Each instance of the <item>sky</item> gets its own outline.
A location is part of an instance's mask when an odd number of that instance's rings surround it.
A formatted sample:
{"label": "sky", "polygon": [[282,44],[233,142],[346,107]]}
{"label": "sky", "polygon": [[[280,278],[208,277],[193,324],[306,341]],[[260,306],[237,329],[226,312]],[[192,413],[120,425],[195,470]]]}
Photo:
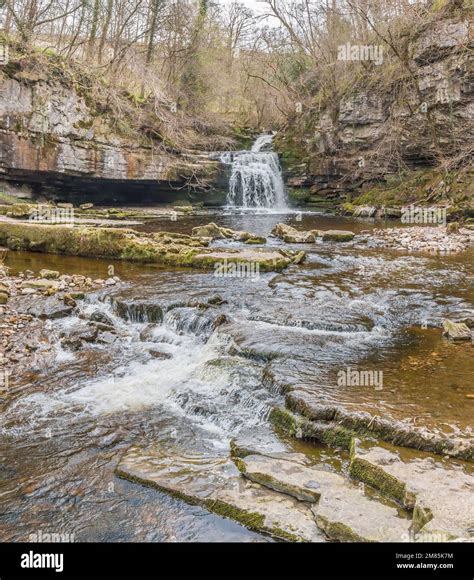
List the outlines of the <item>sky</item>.
{"label": "sky", "polygon": [[[257,12],[262,12],[264,7],[264,4],[258,0],[238,0],[250,8],[256,11]],[[229,3],[233,0],[216,0],[219,2],[225,3]]]}

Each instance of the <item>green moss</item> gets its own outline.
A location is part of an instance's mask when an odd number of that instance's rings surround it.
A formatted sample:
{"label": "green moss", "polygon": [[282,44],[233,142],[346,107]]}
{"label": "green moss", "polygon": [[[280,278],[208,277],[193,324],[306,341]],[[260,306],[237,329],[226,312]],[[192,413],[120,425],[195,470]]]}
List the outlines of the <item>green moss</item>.
{"label": "green moss", "polygon": [[327,426],[325,424],[324,429],[320,430],[316,429],[313,436],[323,443],[331,447],[340,448],[347,450],[350,449],[353,436],[354,436],[354,432],[337,425],[331,426],[333,425]]}
{"label": "green moss", "polygon": [[27,250],[29,249],[29,245],[27,241],[21,238],[20,238],[12,236],[7,238],[6,242],[6,246],[11,250],[18,251]]}
{"label": "green moss", "polygon": [[271,533],[278,538],[282,539],[288,542],[297,543],[295,542],[300,542],[303,540],[298,536],[296,535],[281,529],[277,526],[274,526]]}
{"label": "green moss", "polygon": [[245,244],[251,244],[249,245],[256,244],[265,244],[266,242],[266,238],[262,237],[255,237],[253,238],[249,238],[244,241]]}
{"label": "green moss", "polygon": [[4,192],[0,192],[0,203],[13,204],[28,204],[32,202],[28,199],[25,199],[19,198],[16,196],[8,194]]}
{"label": "green moss", "polygon": [[301,203],[305,203],[311,195],[308,189],[302,188],[296,188],[288,188],[288,196],[290,200],[297,204]]}
{"label": "green moss", "polygon": [[281,429],[287,433],[292,436],[296,436],[299,430],[301,422],[298,418],[285,408],[280,407],[276,407],[271,410],[270,416],[270,420],[277,428]]}
{"label": "green moss", "polygon": [[203,503],[208,509],[225,517],[227,517],[239,522],[248,528],[258,531],[266,531],[270,533],[273,531],[265,527],[265,515],[241,509],[219,500],[205,500]]}
{"label": "green moss", "polygon": [[245,474],[246,470],[245,462],[240,458],[238,457],[233,457],[233,460],[236,466],[239,470],[241,473]]}
{"label": "green moss", "polygon": [[349,472],[352,477],[369,485],[381,491],[385,496],[395,500],[405,507],[406,488],[404,484],[397,479],[380,468],[358,457],[353,456],[350,463]]}
{"label": "green moss", "polygon": [[413,514],[413,530],[416,534],[424,526],[433,519],[433,514],[429,508],[425,508],[417,504],[414,509]]}
{"label": "green moss", "polygon": [[152,488],[176,498],[184,501],[192,505],[200,505],[201,503],[198,498],[182,493],[176,491],[172,492],[166,487],[160,485],[153,481],[135,476],[123,471],[117,467],[114,472],[116,476],[123,479]]}
{"label": "green moss", "polygon": [[130,242],[125,245],[119,257],[124,260],[135,261],[137,262],[148,263],[156,261],[156,249],[147,246]]}
{"label": "green moss", "polygon": [[436,169],[429,170],[406,172],[390,176],[384,184],[377,185],[353,199],[353,205],[362,206],[366,205],[380,207],[400,207],[411,204],[426,203],[426,198],[430,196],[430,203],[435,204],[441,201],[447,201],[458,206],[463,210],[469,209],[471,195],[467,192],[472,191],[473,183],[473,177],[468,170],[461,170],[457,172],[443,172]]}
{"label": "green moss", "polygon": [[352,215],[354,213],[355,209],[355,205],[349,202],[346,202],[342,204],[341,208],[343,213],[348,215]]}
{"label": "green moss", "polygon": [[348,526],[340,522],[331,522],[317,514],[316,521],[319,527],[326,533],[329,538],[343,542],[367,542],[368,540],[361,537]]}

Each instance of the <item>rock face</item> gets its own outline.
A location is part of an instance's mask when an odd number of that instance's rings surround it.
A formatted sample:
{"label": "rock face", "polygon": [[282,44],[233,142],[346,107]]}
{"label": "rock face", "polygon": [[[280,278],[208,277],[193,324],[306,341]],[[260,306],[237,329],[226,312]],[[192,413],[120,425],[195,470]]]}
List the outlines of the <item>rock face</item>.
{"label": "rock face", "polygon": [[170,185],[182,186],[190,177],[197,178],[205,187],[217,181],[219,164],[205,154],[171,151],[151,140],[140,142],[118,135],[106,120],[92,111],[83,96],[70,86],[57,80],[47,79],[28,80],[2,75],[0,81],[0,173],[8,191],[14,192],[17,184],[27,185],[21,193],[44,194],[53,197],[67,197],[78,200],[87,195],[96,200],[99,187],[104,188],[105,195],[113,190],[115,196],[125,195],[128,190],[130,196],[151,195],[157,201],[172,201],[174,197],[169,195]]}
{"label": "rock face", "polygon": [[[473,46],[472,25],[468,11],[470,5],[465,1],[463,10],[456,14],[438,13],[438,18],[431,14],[429,24],[414,32],[414,27],[407,31],[407,37],[414,33],[406,51],[411,57],[408,65],[413,79],[402,91],[385,87],[382,79],[372,85],[385,88],[364,88],[363,82],[348,95],[346,91],[337,103],[329,100],[317,115],[310,107],[295,115],[285,131],[275,139],[274,144],[281,155],[289,186],[296,188],[308,188],[306,202],[316,195],[323,202],[330,200],[343,201],[349,191],[359,193],[367,182],[384,181],[386,176],[398,172],[391,153],[396,149],[405,164],[412,169],[434,166],[437,146],[429,131],[436,131],[442,141],[443,156],[459,154],[455,126],[460,133],[472,117],[474,96],[468,52]],[[384,65],[380,69],[396,64],[398,59],[384,52]],[[336,71],[340,63],[334,62]]]}

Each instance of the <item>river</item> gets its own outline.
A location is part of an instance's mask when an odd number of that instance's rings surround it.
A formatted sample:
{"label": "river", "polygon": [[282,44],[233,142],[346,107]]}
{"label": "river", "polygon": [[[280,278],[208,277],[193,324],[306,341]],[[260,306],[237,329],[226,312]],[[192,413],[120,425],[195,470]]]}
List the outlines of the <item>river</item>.
{"label": "river", "polygon": [[[451,344],[441,337],[439,327],[445,316],[473,313],[474,250],[446,257],[403,253],[348,244],[318,243],[306,245],[307,261],[280,273],[263,273],[247,278],[216,277],[213,272],[188,269],[168,269],[122,262],[113,264],[121,286],[88,297],[81,308],[85,314],[97,310],[111,318],[117,329],[118,339],[107,345],[92,344],[74,353],[58,347],[54,366],[26,369],[20,377],[14,377],[15,394],[0,417],[0,540],[27,541],[32,533],[60,532],[74,534],[76,541],[270,541],[267,537],[167,495],[114,477],[113,469],[130,443],[152,442],[196,451],[210,449],[227,454],[230,438],[245,429],[271,429],[267,416],[272,406],[284,403],[282,384],[301,384],[323,402],[339,402],[347,407],[404,420],[435,432],[469,437],[473,401],[465,396],[471,392],[474,367],[471,344]],[[274,214],[223,210],[205,215],[148,221],[141,229],[189,232],[193,226],[210,222],[267,235],[279,220],[305,230],[334,228],[358,231],[388,224],[305,213]],[[108,261],[15,252],[10,253],[6,263],[14,271],[47,268],[99,278],[107,277]],[[383,371],[383,389],[338,385],[338,373],[348,367]],[[347,468],[347,454],[296,441],[287,441],[288,445],[327,465],[327,469],[343,471]],[[53,338],[79,322],[78,317],[48,321]],[[197,306],[218,294],[225,303],[207,308]],[[228,323],[213,329],[213,319],[224,313]],[[146,319],[163,310],[163,322],[151,323]],[[149,351],[156,349],[166,358],[155,358]],[[282,244],[275,238],[269,238],[268,246]],[[238,242],[217,242],[238,247]]]}

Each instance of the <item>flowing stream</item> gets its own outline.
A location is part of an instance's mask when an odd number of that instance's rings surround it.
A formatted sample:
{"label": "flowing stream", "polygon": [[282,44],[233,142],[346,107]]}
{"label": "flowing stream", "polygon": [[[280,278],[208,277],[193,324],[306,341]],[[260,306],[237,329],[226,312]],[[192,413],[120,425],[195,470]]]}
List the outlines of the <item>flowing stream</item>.
{"label": "flowing stream", "polygon": [[[54,364],[32,366],[14,383],[14,396],[3,408],[0,417],[0,540],[26,541],[31,533],[63,532],[75,535],[77,541],[269,541],[239,525],[156,491],[114,477],[113,470],[121,455],[131,444],[150,443],[227,452],[230,438],[248,429],[270,429],[267,416],[272,406],[284,404],[283,384],[300,384],[322,402],[337,402],[352,410],[366,411],[415,423],[440,433],[471,435],[472,399],[468,399],[474,367],[471,344],[450,344],[442,338],[438,327],[444,317],[472,312],[474,263],[472,250],[457,256],[409,255],[378,249],[323,243],[304,246],[309,255],[305,263],[280,273],[262,273],[253,278],[214,277],[213,272],[116,263],[116,273],[124,280],[120,287],[88,297],[75,317],[47,321],[50,336],[57,339]],[[281,216],[226,213],[209,216],[190,216],[174,222],[157,220],[142,227],[148,231],[167,230],[189,232],[193,226],[214,220],[223,225],[267,235]],[[67,273],[106,277],[107,261],[11,252],[7,259],[12,271],[48,267]],[[107,317],[116,330],[110,344],[88,344],[74,352],[58,345],[60,337],[95,313]],[[288,214],[284,221],[302,229],[369,229],[374,223],[306,214],[300,222]],[[338,385],[337,374],[348,367],[384,371],[384,389]],[[289,440],[290,445],[334,469],[346,469],[346,455]],[[223,299],[223,304],[203,307],[216,293]],[[216,317],[225,314],[228,323],[215,328]],[[280,244],[279,240],[269,238],[269,246]]]}
{"label": "flowing stream", "polygon": [[271,146],[273,138],[273,134],[266,134],[258,136],[250,151],[226,152],[219,157],[223,163],[230,165],[231,170],[227,200],[229,206],[247,208],[263,208],[278,211],[288,209],[284,182],[282,177],[282,173],[277,154],[271,150]]}

